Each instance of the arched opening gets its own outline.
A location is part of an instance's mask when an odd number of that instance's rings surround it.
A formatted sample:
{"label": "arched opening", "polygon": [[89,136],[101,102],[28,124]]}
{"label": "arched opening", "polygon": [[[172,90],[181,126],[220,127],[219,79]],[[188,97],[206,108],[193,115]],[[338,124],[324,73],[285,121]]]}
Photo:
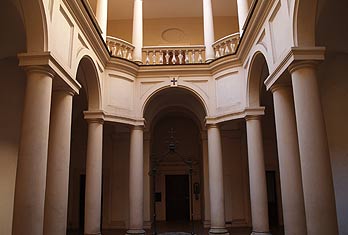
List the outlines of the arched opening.
{"label": "arched opening", "polygon": [[13,209],[18,152],[20,138],[22,113],[24,105],[24,96],[26,84],[26,76],[23,70],[19,68],[17,54],[22,53],[26,51],[26,30],[23,23],[21,14],[16,5],[15,1],[5,0],[0,3],[0,35],[0,74],[0,108],[2,111],[0,117],[0,199],[0,231],[5,234],[11,234],[12,229]]}
{"label": "arched opening", "polygon": [[318,9],[316,17],[315,40],[316,46],[325,46],[326,49],[325,60],[318,65],[317,72],[318,82],[326,128],[330,154],[336,202],[336,206],[339,230],[340,235],[348,233],[348,204],[346,199],[348,196],[347,184],[348,186],[348,156],[347,158],[348,146],[347,142],[348,134],[348,125],[345,124],[348,113],[347,103],[348,99],[348,82],[346,73],[346,69],[348,65],[348,32],[344,28],[342,22],[348,22],[348,16],[346,10],[348,7],[348,2],[336,0],[331,1],[325,0],[318,0]]}
{"label": "arched opening", "polygon": [[274,108],[272,93],[266,89],[264,82],[269,75],[268,65],[264,56],[262,53],[256,53],[253,58],[250,67],[248,81],[248,94],[249,107],[265,107],[265,113],[261,120],[262,128],[263,147],[266,175],[267,190],[269,223],[271,230],[276,233],[282,232],[281,226],[283,225],[281,201],[279,170],[278,155],[276,133],[275,123]]}
{"label": "arched opening", "polygon": [[[156,223],[158,232],[172,231],[189,232],[192,230],[192,223],[196,223],[196,230],[201,225],[200,221],[204,220],[204,212],[205,204],[210,204],[204,196],[204,181],[208,180],[203,170],[203,143],[202,134],[204,131],[203,126],[206,113],[205,109],[198,97],[191,92],[182,88],[168,88],[155,93],[145,106],[144,115],[147,125],[147,129],[149,140],[149,158],[144,160],[148,162],[146,171],[150,172],[156,167],[156,175],[149,180],[147,192],[149,201],[145,202],[149,204],[146,208],[152,210],[146,211],[149,218],[153,223],[153,218],[149,217],[152,212],[156,214]],[[154,188],[149,186],[155,184]]]}
{"label": "arched opening", "polygon": [[75,95],[73,99],[72,127],[71,136],[71,150],[70,159],[69,182],[68,217],[68,231],[73,234],[73,232],[83,232],[84,226],[85,193],[86,167],[87,142],[88,130],[88,125],[84,117],[84,111],[91,110],[98,110],[100,102],[99,93],[98,78],[95,67],[92,61],[89,57],[84,57],[80,62],[77,72],[76,79],[82,86],[79,95]]}
{"label": "arched opening", "polygon": [[305,1],[301,0],[296,0],[295,3],[293,22],[294,40],[295,46],[311,47],[315,46],[315,27],[316,23],[315,16],[316,16],[318,0],[309,0]]}

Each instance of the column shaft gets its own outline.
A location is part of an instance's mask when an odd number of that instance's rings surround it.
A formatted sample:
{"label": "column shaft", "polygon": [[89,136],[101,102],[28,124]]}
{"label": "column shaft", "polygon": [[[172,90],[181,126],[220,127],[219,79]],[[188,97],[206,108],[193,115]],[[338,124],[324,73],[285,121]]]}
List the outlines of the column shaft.
{"label": "column shaft", "polygon": [[206,48],[205,51],[205,59],[206,61],[210,61],[214,59],[214,50],[212,46],[214,42],[214,31],[213,16],[212,5],[211,0],[203,0],[203,11],[204,31],[204,44]]}
{"label": "column shaft", "polygon": [[142,63],[142,57],[143,37],[143,0],[134,0],[133,19],[133,26],[132,43],[134,46],[133,59],[135,62]]}
{"label": "column shaft", "polygon": [[68,196],[69,174],[70,152],[71,123],[72,109],[72,101],[73,93],[62,90],[54,91],[52,95],[52,106],[50,126],[49,142],[46,189],[45,202],[44,227],[44,235],[61,235],[66,233],[67,219]]}
{"label": "column shaft", "polygon": [[85,201],[85,229],[84,233],[87,235],[93,235],[100,234],[101,216],[101,207],[102,185],[102,150],[103,142],[102,144],[103,132],[103,124],[102,120],[96,120],[88,119],[88,133],[87,148],[86,171],[86,178]]}
{"label": "column shaft", "polygon": [[131,128],[130,139],[130,158],[129,181],[129,204],[130,208],[129,213],[129,229],[126,234],[144,234],[145,232],[143,229],[143,192],[143,169],[144,165],[143,154],[143,127],[135,127]]}
{"label": "column shaft", "polygon": [[261,122],[260,117],[247,117],[246,121],[247,125],[247,132],[248,154],[249,170],[250,190],[251,208],[252,220],[253,234],[268,234],[269,231],[268,214],[267,189],[264,157],[262,135]]}
{"label": "column shaft", "polygon": [[204,187],[203,185],[204,193],[204,219],[203,224],[204,222],[204,227],[210,226],[210,198],[209,191],[210,193],[209,186],[209,167],[208,148],[208,142],[206,134],[205,135],[202,139],[203,157],[203,173]]}
{"label": "column shaft", "polygon": [[238,19],[239,27],[239,31],[242,36],[243,31],[243,27],[245,23],[245,21],[248,15],[249,8],[248,4],[248,0],[237,0]]}
{"label": "column shaft", "polygon": [[315,70],[314,64],[308,63],[300,63],[293,65],[290,69],[292,79],[297,126],[303,186],[308,235],[338,234],[337,220],[330,159],[326,132],[325,127],[324,119],[321,106],[320,97]]}
{"label": "column shaft", "polygon": [[96,13],[96,18],[102,31],[102,36],[105,42],[106,39],[107,33],[107,27],[108,9],[108,0],[97,0]]}
{"label": "column shaft", "polygon": [[44,209],[46,179],[48,143],[49,131],[50,110],[51,102],[52,80],[53,74],[44,68],[38,67],[34,67],[27,71],[27,82],[22,119],[22,126],[19,150],[17,170],[14,206],[13,225],[12,235],[39,235],[43,234]]}
{"label": "column shaft", "polygon": [[302,184],[301,173],[300,159],[297,136],[295,115],[291,85],[279,85],[272,88],[274,103],[274,107],[276,128],[278,151],[279,164],[282,198],[284,225],[285,235],[306,235],[307,233]]}
{"label": "column shaft", "polygon": [[222,152],[221,145],[221,139],[219,127],[215,125],[208,125],[208,147],[209,169],[209,184],[210,194],[211,228],[209,232],[211,234],[229,234],[225,227],[224,197],[223,180]]}

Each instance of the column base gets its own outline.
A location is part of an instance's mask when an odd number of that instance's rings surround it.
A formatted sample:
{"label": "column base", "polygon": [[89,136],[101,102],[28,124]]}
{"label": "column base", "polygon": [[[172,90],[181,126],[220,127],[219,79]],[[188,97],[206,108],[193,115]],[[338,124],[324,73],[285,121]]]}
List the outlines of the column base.
{"label": "column base", "polygon": [[273,235],[269,232],[256,232],[254,231],[250,234],[253,235]]}
{"label": "column base", "polygon": [[141,229],[129,229],[128,231],[127,229],[126,235],[143,235],[145,234],[145,230]]}
{"label": "column base", "polygon": [[217,235],[215,234],[222,235],[229,235],[229,233],[227,229],[225,228],[210,228],[209,233],[209,235]]}

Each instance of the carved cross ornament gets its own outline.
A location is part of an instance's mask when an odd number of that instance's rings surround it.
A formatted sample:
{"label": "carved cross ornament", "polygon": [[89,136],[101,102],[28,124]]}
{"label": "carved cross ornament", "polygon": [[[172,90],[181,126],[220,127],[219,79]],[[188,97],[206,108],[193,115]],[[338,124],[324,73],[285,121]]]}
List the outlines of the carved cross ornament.
{"label": "carved cross ornament", "polygon": [[171,82],[170,86],[173,87],[177,87],[178,85],[178,76],[173,76],[169,78],[171,79],[170,82]]}

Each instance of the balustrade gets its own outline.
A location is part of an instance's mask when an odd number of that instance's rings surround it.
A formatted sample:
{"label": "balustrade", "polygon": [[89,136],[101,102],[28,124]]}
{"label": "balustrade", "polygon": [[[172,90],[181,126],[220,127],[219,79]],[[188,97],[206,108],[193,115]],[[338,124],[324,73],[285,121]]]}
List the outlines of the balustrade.
{"label": "balustrade", "polygon": [[190,64],[201,63],[205,62],[205,48],[202,44],[197,46],[160,46],[162,47],[154,46],[148,46],[143,48],[143,64],[147,65],[154,64],[152,65],[165,64],[171,65],[180,64]]}
{"label": "balustrade", "polygon": [[[205,63],[205,45],[190,45],[188,46],[147,46],[142,48],[142,61],[143,65],[158,65],[162,64],[166,65],[185,64],[196,64]],[[134,46],[130,43],[126,41],[114,37],[108,36],[106,40],[107,47],[112,56],[123,58],[132,61],[133,57]],[[215,57],[216,59],[222,56],[235,53],[240,39],[240,33],[236,33],[224,37],[216,41],[212,46],[215,52]]]}
{"label": "balustrade", "polygon": [[235,34],[228,35],[214,42],[213,46],[215,53],[215,58],[218,58],[222,56],[230,54],[234,54],[239,43],[240,35],[239,33],[233,33]]}
{"label": "balustrade", "polygon": [[107,36],[106,41],[106,42],[108,49],[112,56],[114,56],[122,58],[129,60],[133,60],[133,56],[134,46],[130,43],[121,39],[115,38],[116,37]]}

